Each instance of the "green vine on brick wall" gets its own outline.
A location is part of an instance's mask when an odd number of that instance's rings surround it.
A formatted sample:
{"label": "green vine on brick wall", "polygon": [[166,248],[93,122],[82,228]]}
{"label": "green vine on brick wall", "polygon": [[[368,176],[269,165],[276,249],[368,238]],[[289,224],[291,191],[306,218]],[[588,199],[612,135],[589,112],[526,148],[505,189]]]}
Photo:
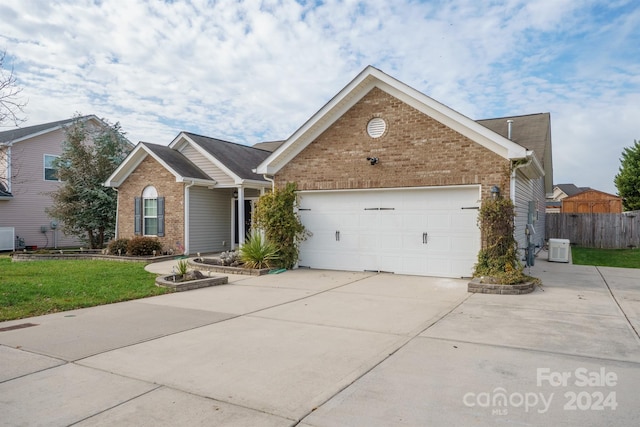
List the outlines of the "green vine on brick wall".
{"label": "green vine on brick wall", "polygon": [[306,231],[294,209],[297,203],[296,183],[288,183],[282,188],[276,188],[271,192],[260,197],[253,215],[254,227],[264,231],[266,238],[278,248],[278,258],[275,263],[280,267],[289,269],[294,267],[298,260],[299,248],[299,243],[306,238]]}
{"label": "green vine on brick wall", "polygon": [[478,221],[482,237],[482,247],[478,255],[478,261],[475,266],[474,277],[488,277],[490,281],[503,284],[514,284],[526,281],[526,277],[523,272],[523,267],[518,259],[517,244],[514,235],[514,220],[515,212],[513,202],[508,198],[497,197],[499,198],[484,200],[480,209]]}

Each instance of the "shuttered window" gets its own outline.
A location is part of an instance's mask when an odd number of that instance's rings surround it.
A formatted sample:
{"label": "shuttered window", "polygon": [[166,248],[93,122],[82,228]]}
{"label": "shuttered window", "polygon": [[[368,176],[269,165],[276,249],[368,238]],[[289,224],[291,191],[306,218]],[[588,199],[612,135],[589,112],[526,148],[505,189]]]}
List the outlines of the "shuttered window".
{"label": "shuttered window", "polygon": [[153,186],[147,186],[144,190],[141,198],[137,196],[134,201],[134,233],[137,235],[154,236],[163,237],[165,233],[164,220],[164,216],[165,201],[164,197],[159,197],[156,190]]}

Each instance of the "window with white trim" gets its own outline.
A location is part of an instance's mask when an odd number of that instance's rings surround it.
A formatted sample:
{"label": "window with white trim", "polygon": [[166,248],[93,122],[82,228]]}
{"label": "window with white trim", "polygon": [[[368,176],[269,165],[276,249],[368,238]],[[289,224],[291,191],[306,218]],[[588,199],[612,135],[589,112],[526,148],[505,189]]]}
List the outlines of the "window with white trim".
{"label": "window with white trim", "polygon": [[154,186],[149,186],[144,189],[142,194],[143,204],[143,235],[158,236],[158,194]]}
{"label": "window with white trim", "polygon": [[44,180],[47,181],[56,181],[56,182],[60,181],[57,175],[57,170],[54,166],[54,162],[59,156],[44,154]]}

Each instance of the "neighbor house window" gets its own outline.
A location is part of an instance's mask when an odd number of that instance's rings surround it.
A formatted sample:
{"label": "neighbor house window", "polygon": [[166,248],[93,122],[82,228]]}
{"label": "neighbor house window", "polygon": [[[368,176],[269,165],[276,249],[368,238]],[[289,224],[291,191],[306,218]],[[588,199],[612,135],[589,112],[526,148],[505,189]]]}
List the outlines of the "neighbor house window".
{"label": "neighbor house window", "polygon": [[152,186],[146,186],[142,193],[142,197],[135,197],[134,204],[134,233],[137,235],[153,236],[164,237],[164,197],[159,197],[156,188]]}
{"label": "neighbor house window", "polygon": [[54,155],[44,155],[44,181],[59,181],[57,174],[57,170],[54,166],[54,161],[59,157]]}

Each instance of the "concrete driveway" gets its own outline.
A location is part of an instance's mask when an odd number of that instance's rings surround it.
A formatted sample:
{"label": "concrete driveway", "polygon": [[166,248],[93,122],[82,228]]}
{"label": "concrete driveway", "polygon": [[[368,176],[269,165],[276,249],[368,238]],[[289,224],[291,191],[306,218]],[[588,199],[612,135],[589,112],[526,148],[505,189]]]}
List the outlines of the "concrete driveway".
{"label": "concrete driveway", "polygon": [[300,270],[259,277],[229,276],[231,284],[129,302],[9,322],[0,323],[0,425],[153,425],[296,426],[483,425],[637,425],[640,419],[640,337],[640,270],[585,267],[539,261],[530,273],[542,279],[545,285],[529,295],[513,296],[468,294],[464,280],[347,272]]}

